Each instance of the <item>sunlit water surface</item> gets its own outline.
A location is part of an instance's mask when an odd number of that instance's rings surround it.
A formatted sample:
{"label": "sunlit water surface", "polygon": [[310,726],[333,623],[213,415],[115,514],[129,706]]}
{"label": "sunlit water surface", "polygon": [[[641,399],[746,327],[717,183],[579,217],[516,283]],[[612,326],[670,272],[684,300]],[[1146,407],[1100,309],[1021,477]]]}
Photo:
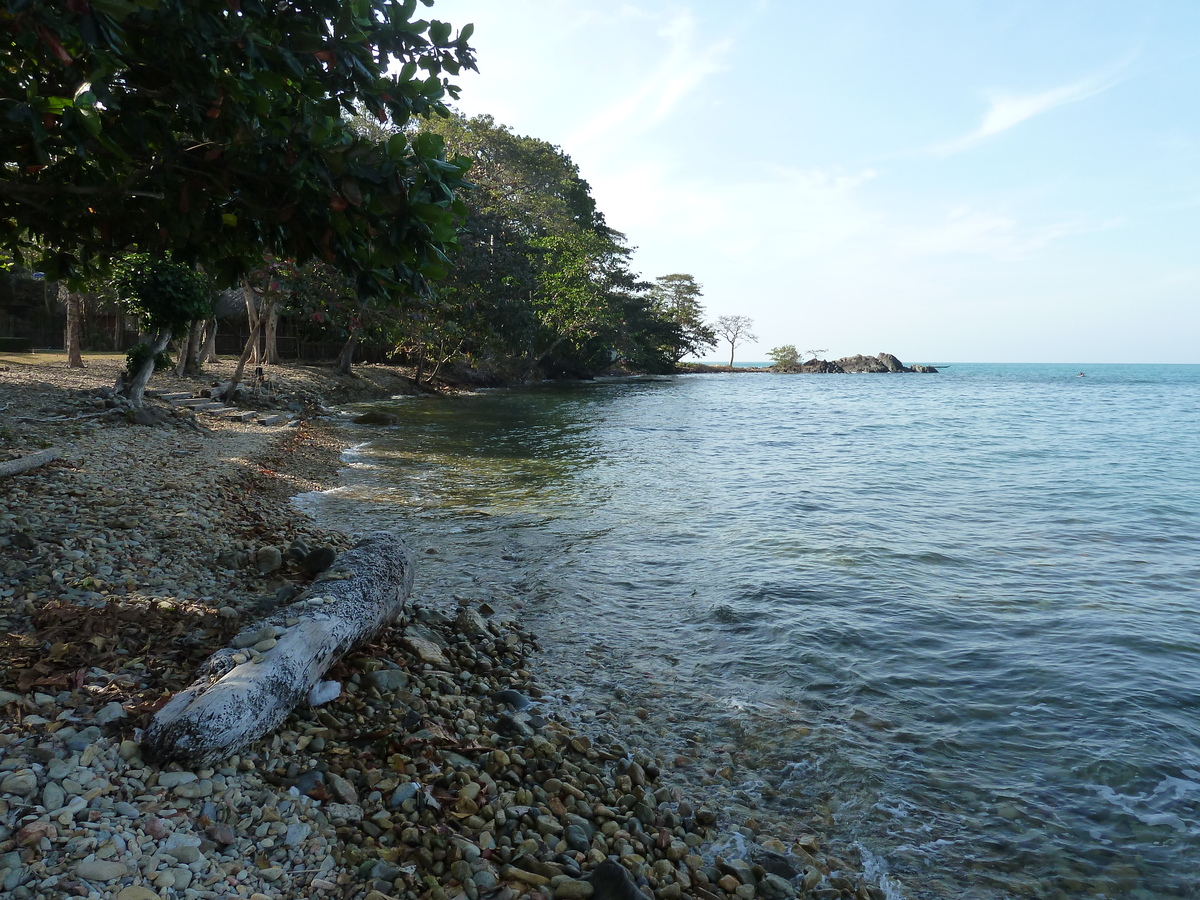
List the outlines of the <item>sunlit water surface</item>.
{"label": "sunlit water surface", "polygon": [[357,428],[343,489],[300,500],[318,518],[356,532],[393,527],[408,536],[419,553],[418,595],[516,598],[547,645],[547,664],[583,661],[582,690],[606,691],[623,678],[655,678],[677,728],[698,743],[729,740],[740,795],[758,816],[808,831],[818,819],[842,841],[860,846],[895,897],[1191,897],[1200,891],[1200,366],[1072,366],[954,365],[937,375],[781,376],[758,374],[697,376],[402,400],[376,405],[400,416],[399,428]]}

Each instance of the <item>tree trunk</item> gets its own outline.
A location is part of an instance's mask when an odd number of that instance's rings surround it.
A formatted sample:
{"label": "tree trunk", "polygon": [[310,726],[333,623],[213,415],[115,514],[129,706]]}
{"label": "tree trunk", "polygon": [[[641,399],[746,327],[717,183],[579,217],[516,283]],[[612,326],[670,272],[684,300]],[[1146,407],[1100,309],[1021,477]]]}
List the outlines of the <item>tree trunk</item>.
{"label": "tree trunk", "polygon": [[188,346],[189,342],[190,328],[188,334],[175,342],[175,347],[177,358],[174,373],[176,377],[182,376],[186,372]]}
{"label": "tree trunk", "polygon": [[[153,759],[178,761],[193,766],[212,765],[246,748],[281,724],[288,714],[312,690],[324,673],[352,647],[366,640],[400,615],[412,587],[413,575],[407,549],[398,537],[381,531],[365,538],[311,586],[305,598],[244,629],[228,647],[217,652],[200,667],[198,679],[155,714],[145,733],[143,748]],[[249,649],[269,633],[276,644],[260,653]]]}
{"label": "tree trunk", "polygon": [[360,332],[357,327],[352,327],[348,339],[341,352],[338,364],[338,369],[341,374],[348,375],[352,375],[352,361],[356,345],[358,341]]}
{"label": "tree trunk", "polygon": [[187,343],[185,374],[192,376],[199,376],[202,372],[202,360],[200,354],[205,323],[204,319],[197,319],[192,322]]}
{"label": "tree trunk", "polygon": [[11,460],[0,462],[0,477],[10,476],[18,474],[40,466],[62,457],[63,451],[56,448],[51,448]]}
{"label": "tree trunk", "polygon": [[222,398],[226,402],[231,402],[241,381],[242,381],[247,363],[257,348],[259,337],[259,332],[263,323],[263,319],[258,317],[245,345],[229,384]]}
{"label": "tree trunk", "polygon": [[731,341],[731,356],[729,365],[731,369],[734,364],[734,358],[735,346]]}
{"label": "tree trunk", "polygon": [[206,333],[203,348],[200,354],[200,363],[216,362],[218,358],[215,348],[215,342],[218,324],[218,320],[214,317],[207,321],[206,326]]}
{"label": "tree trunk", "polygon": [[58,288],[60,301],[65,302],[67,317],[65,343],[67,352],[69,368],[84,368],[81,353],[82,307],[81,295],[69,291],[64,283],[60,282]]}
{"label": "tree trunk", "polygon": [[154,372],[155,360],[159,353],[163,352],[169,344],[171,339],[170,330],[160,329],[151,347],[151,353],[138,372],[134,374],[128,385],[121,385],[123,380],[119,379],[117,389],[130,400],[134,407],[142,407],[145,388]]}
{"label": "tree trunk", "polygon": [[268,365],[277,365],[280,361],[277,346],[277,334],[279,314],[277,303],[270,303],[263,315],[267,320],[265,328],[264,351],[263,358]]}
{"label": "tree trunk", "polygon": [[[253,338],[258,332],[261,319],[258,308],[257,297],[247,281],[243,280],[242,289],[247,311],[249,330]],[[257,340],[251,346],[251,355],[248,362],[256,367],[260,358]]]}

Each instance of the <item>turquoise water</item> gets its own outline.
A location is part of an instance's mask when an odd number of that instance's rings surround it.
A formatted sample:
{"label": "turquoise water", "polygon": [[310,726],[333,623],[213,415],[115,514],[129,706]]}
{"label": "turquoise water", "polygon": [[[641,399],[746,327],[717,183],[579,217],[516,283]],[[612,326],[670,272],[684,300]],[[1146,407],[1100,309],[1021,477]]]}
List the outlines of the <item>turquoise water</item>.
{"label": "turquoise water", "polygon": [[458,594],[517,602],[548,639],[548,659],[602,706],[616,682],[653,683],[661,705],[686,707],[664,730],[704,746],[722,742],[735,771],[732,799],[759,817],[802,832],[817,827],[861,848],[894,897],[1191,897],[1200,871],[1200,366],[963,365],[932,375],[708,375],[404,400],[383,406],[402,417],[399,428],[354,430],[362,438],[342,490],[304,500],[318,516],[353,530],[394,527],[434,553],[421,557],[417,591],[430,599]]}

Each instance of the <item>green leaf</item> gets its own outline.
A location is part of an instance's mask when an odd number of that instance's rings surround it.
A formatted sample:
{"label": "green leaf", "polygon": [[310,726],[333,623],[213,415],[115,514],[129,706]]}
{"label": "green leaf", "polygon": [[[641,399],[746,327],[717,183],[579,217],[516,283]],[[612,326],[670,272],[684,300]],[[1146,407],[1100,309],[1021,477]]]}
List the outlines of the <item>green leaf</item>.
{"label": "green leaf", "polygon": [[221,215],[222,224],[228,227],[236,227],[238,224],[238,217],[234,214],[227,213]]}

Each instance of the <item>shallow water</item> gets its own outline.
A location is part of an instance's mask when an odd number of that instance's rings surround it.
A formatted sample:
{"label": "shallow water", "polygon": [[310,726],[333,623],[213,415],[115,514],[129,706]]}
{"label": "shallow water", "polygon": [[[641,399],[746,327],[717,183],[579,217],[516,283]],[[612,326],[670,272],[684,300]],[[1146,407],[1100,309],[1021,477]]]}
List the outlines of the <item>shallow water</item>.
{"label": "shallow water", "polygon": [[816,823],[861,848],[898,897],[1188,897],[1200,874],[1200,366],[1085,366],[1009,366],[955,365],[934,376],[835,376],[711,375],[402,400],[380,405],[402,418],[396,429],[353,429],[364,443],[351,455],[343,489],[302,500],[319,518],[354,531],[396,527],[421,551],[417,594],[440,599],[456,593],[518,602],[584,694],[634,680],[674,711],[669,729],[727,752],[742,799],[761,816],[806,830]]}

